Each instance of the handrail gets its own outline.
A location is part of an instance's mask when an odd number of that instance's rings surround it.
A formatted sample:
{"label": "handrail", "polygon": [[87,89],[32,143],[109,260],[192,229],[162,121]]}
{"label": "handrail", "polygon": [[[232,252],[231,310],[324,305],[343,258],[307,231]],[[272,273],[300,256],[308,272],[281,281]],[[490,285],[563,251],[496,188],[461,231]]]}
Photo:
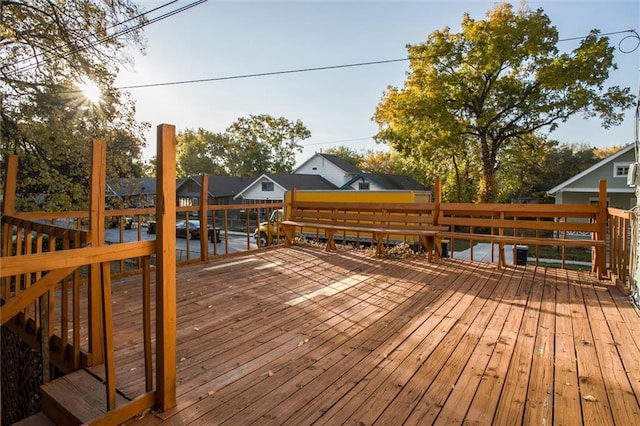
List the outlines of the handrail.
{"label": "handrail", "polygon": [[518,243],[535,246],[536,265],[540,260],[540,246],[558,246],[561,250],[560,256],[561,266],[565,267],[568,260],[567,247],[581,246],[594,249],[591,258],[592,270],[604,276],[606,269],[606,258],[605,247],[606,235],[602,235],[601,210],[598,205],[580,204],[551,205],[547,204],[482,204],[460,203],[441,203],[438,224],[450,226],[450,231],[446,233],[452,243],[456,240],[468,241],[473,259],[473,243],[477,241],[487,241],[498,246],[499,254],[502,255],[505,243],[514,244],[514,254]]}
{"label": "handrail", "polygon": [[609,224],[609,258],[608,267],[612,274],[618,287],[624,294],[629,295],[632,290],[631,273],[634,267],[637,239],[636,241],[635,232],[637,224],[636,212],[614,208],[608,208]]}
{"label": "handrail", "polygon": [[48,253],[39,253],[28,256],[19,256],[3,257],[0,277],[6,277],[21,274],[72,267],[76,268],[81,266],[150,255],[155,253],[155,241],[139,241],[109,246],[87,247]]}

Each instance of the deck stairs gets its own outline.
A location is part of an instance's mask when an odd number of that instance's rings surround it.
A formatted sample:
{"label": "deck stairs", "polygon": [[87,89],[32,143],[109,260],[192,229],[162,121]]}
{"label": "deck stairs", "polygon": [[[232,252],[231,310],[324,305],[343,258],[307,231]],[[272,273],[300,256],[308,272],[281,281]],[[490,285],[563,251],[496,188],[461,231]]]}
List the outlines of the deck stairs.
{"label": "deck stairs", "polygon": [[[41,386],[42,406],[42,412],[16,423],[20,426],[53,425],[79,425],[88,423],[106,413],[106,387],[102,380],[84,369],[80,369]],[[116,392],[116,405],[121,406],[130,401],[120,394]]]}

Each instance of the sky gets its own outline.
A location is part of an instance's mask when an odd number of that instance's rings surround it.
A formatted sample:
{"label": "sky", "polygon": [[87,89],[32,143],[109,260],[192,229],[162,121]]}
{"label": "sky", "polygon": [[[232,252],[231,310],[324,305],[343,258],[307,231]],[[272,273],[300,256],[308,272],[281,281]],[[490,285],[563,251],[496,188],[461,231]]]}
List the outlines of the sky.
{"label": "sky", "polygon": [[[117,87],[218,78],[407,58],[406,45],[424,42],[430,33],[448,27],[458,33],[464,13],[479,21],[499,2],[477,0],[467,1],[277,1],[228,1],[211,0],[188,10],[145,27],[146,54],[133,53],[134,63],[121,71],[116,82]],[[317,152],[343,145],[357,151],[387,149],[373,140],[378,128],[371,119],[387,86],[403,87],[409,62],[403,61],[365,66],[134,89],[127,90],[136,102],[136,119],[151,123],[143,156],[148,159],[156,155],[156,126],[163,123],[175,124],[177,132],[201,128],[214,132],[222,132],[238,118],[261,114],[302,121],[313,136],[301,142],[304,151],[295,155],[298,165]],[[542,8],[558,31],[560,40],[586,36],[592,28],[611,33],[634,29],[640,33],[640,1],[547,0],[526,2],[531,9]],[[608,130],[602,128],[597,120],[572,119],[550,135],[563,143],[603,147],[626,145],[634,140],[634,111],[630,108],[622,125]],[[624,33],[610,36],[618,69],[612,72],[607,84],[629,87],[637,96],[640,79],[640,51],[637,40]],[[146,11],[165,4],[170,0],[142,0],[137,2]],[[559,50],[570,52],[580,41],[569,40],[558,43]],[[183,0],[161,10],[165,12],[196,1]]]}

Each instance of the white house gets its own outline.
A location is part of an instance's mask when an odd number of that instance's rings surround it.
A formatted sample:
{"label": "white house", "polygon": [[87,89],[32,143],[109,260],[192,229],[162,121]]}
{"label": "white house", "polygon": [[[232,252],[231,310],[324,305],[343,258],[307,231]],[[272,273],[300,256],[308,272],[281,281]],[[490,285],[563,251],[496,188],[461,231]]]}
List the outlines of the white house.
{"label": "white house", "polygon": [[339,188],[335,185],[320,175],[296,174],[278,174],[268,173],[262,175],[234,197],[236,199],[241,199],[246,203],[282,202],[284,199],[284,193],[293,188],[304,190],[334,190]]}
{"label": "white house", "polygon": [[332,183],[337,187],[341,187],[355,176],[361,172],[357,167],[342,158],[332,155],[316,153],[293,171],[294,174],[320,175],[327,180]]}

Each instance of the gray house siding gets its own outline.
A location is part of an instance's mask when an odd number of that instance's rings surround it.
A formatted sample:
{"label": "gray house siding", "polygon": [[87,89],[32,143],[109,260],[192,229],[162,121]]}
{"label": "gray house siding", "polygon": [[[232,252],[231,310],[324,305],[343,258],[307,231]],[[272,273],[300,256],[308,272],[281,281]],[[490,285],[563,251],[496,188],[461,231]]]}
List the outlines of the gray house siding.
{"label": "gray house siding", "polygon": [[555,196],[555,204],[583,204],[597,200],[600,180],[607,180],[607,197],[609,206],[628,210],[636,204],[635,189],[627,185],[628,166],[635,161],[635,155],[632,144],[623,148],[615,154],[603,160],[591,167],[548,191],[548,195]]}

